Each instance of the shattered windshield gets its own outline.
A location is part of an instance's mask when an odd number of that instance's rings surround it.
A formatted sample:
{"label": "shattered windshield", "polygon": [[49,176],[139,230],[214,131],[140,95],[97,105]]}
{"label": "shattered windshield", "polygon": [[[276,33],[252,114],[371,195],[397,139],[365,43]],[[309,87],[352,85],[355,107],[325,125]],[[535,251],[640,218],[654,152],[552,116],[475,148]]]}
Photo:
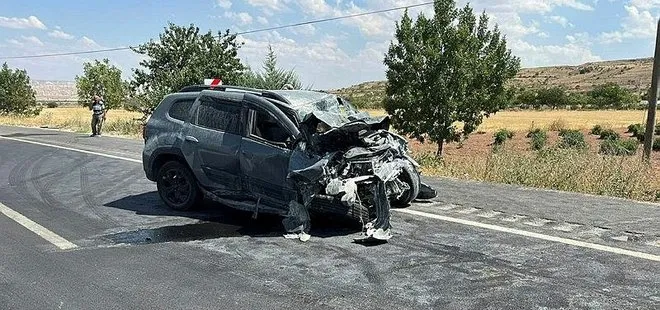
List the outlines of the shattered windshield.
{"label": "shattered windshield", "polygon": [[333,119],[332,125],[338,125],[346,123],[357,118],[369,117],[366,112],[360,112],[356,109],[347,101],[333,94],[310,91],[276,91],[276,93],[282,96],[291,102],[291,106],[296,112],[300,120],[304,120],[310,114],[317,112],[316,114],[322,113]]}

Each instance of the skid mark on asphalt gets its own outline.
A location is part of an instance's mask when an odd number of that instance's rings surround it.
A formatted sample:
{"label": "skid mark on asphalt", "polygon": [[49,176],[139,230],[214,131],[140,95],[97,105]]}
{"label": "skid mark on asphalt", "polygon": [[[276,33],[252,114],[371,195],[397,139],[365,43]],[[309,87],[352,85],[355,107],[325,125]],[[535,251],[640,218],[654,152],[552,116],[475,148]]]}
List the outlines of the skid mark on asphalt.
{"label": "skid mark on asphalt", "polygon": [[61,208],[65,208],[64,204],[51,193],[52,186],[62,181],[61,179],[79,170],[78,167],[83,167],[92,161],[93,158],[86,156],[80,156],[76,158],[73,158],[72,163],[64,166],[60,166],[57,170],[52,173],[48,173],[41,175],[44,166],[50,156],[48,156],[54,152],[44,154],[41,158],[37,159],[32,169],[30,176],[31,182],[34,186],[40,198],[46,205]]}

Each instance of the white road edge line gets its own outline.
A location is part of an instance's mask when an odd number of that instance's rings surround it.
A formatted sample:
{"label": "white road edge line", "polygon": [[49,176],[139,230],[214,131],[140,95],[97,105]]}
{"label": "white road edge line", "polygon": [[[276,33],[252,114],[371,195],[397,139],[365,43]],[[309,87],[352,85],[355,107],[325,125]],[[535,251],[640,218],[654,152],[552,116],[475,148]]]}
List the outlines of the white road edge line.
{"label": "white road edge line", "polygon": [[[435,219],[464,225],[482,228],[524,236],[559,243],[623,255],[645,259],[653,261],[660,261],[660,256],[651,254],[591,243],[570,239],[552,236],[516,229],[461,219],[434,214],[407,209],[392,209],[393,211]],[[0,136],[0,138],[21,142],[50,147],[93,155],[139,163],[143,161],[134,159],[118,156],[78,149],[56,145],[28,140],[9,137],[4,137]]]}
{"label": "white road edge line", "polygon": [[613,247],[570,239],[552,236],[511,228],[488,224],[467,220],[444,216],[430,213],[407,209],[392,209],[393,211],[450,222],[465,225],[492,230],[502,232],[559,243],[585,248],[591,249],[623,255],[654,261],[660,262],[660,256],[641,252],[634,251]]}
{"label": "white road edge line", "polygon": [[61,149],[71,151],[88,154],[109,158],[127,161],[138,163],[142,163],[142,161],[140,160],[124,157],[95,152],[91,151],[73,148],[57,145],[45,143],[29,140],[10,137],[6,137],[0,136],[0,138],[15,141],[49,147]]}
{"label": "white road edge line", "polygon": [[8,217],[36,234],[57,247],[62,250],[67,250],[77,248],[78,246],[35,222],[26,217],[1,203],[0,204],[0,212]]}

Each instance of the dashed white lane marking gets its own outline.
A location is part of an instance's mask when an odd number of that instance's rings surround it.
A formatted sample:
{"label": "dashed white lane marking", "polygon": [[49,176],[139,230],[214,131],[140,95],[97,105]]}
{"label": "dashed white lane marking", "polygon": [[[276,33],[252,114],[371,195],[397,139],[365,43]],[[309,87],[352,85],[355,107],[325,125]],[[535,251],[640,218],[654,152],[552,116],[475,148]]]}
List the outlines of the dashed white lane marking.
{"label": "dashed white lane marking", "polygon": [[1,203],[0,204],[0,213],[1,213],[28,229],[52,244],[63,250],[77,248],[77,245],[67,240],[53,232],[17,212],[12,209]]}
{"label": "dashed white lane marking", "polygon": [[[510,228],[444,216],[423,212],[407,209],[392,209],[393,211],[451,222],[476,227],[520,235],[533,238],[597,250],[655,261],[660,261],[660,256],[656,255],[590,243],[576,240],[546,235]],[[141,163],[140,160],[90,151],[22,139],[0,136],[0,138],[43,146],[51,147],[66,150],[132,162]],[[5,206],[0,204],[3,207],[28,221],[27,223],[32,223],[43,230],[48,232],[58,240],[63,241],[62,245],[66,248],[74,248],[78,246],[53,233]],[[516,215],[510,221],[517,221],[527,217],[523,215]],[[458,206],[452,204],[450,210]],[[35,231],[39,235],[50,241],[50,240]],[[31,230],[28,226],[21,224]]]}
{"label": "dashed white lane marking", "polygon": [[570,239],[530,232],[517,229],[488,224],[467,220],[418,211],[407,209],[391,209],[394,211],[407,214],[435,219],[444,221],[491,230],[519,235],[527,237],[570,245],[585,248],[606,252],[634,257],[654,261],[660,262],[660,256],[651,254],[624,249],[586,242]]}
{"label": "dashed white lane marking", "polygon": [[6,137],[0,136],[0,138],[15,141],[27,143],[37,145],[55,148],[60,149],[77,152],[87,154],[105,157],[108,158],[116,159],[133,162],[138,163],[142,163],[141,160],[124,157],[120,156],[112,155],[96,152],[68,147],[29,140],[10,137]]}

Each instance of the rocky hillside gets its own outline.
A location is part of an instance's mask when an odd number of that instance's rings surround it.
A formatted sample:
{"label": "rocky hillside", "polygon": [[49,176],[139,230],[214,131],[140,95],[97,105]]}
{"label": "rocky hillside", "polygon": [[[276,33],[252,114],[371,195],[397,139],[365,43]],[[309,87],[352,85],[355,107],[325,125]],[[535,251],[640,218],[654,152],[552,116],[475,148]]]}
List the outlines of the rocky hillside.
{"label": "rocky hillside", "polygon": [[37,101],[73,101],[77,100],[76,89],[75,82],[71,81],[52,81],[36,80],[32,80],[31,84],[36,93],[36,97]]}
{"label": "rocky hillside", "polygon": [[650,86],[652,72],[653,58],[646,58],[642,59],[620,60],[602,62],[588,63],[577,66],[561,66],[551,67],[529,68],[521,70],[513,82],[517,85],[524,86],[562,86],[571,91],[588,91],[596,85],[612,82],[639,93],[645,93]]}
{"label": "rocky hillside", "polygon": [[[648,58],[640,59],[622,60],[588,63],[576,66],[563,66],[528,68],[523,68],[512,82],[513,85],[528,87],[561,86],[572,92],[584,92],[590,90],[596,85],[613,82],[632,90],[642,95],[650,87],[653,58]],[[370,107],[378,104],[383,98],[386,81],[371,81],[340,89],[330,90],[330,92],[342,95],[365,107]]]}

